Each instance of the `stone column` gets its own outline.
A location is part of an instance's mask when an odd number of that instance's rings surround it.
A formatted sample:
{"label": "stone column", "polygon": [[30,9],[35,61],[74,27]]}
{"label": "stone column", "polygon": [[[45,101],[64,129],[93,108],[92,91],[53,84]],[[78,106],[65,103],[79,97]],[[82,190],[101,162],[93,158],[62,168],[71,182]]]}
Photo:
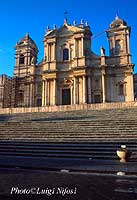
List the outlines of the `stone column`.
{"label": "stone column", "polygon": [[130,46],[129,39],[129,35],[127,35],[127,53],[130,54]]}
{"label": "stone column", "polygon": [[53,94],[53,105],[56,105],[56,79],[54,79]]}
{"label": "stone column", "polygon": [[111,48],[112,50],[112,54],[115,54],[115,38],[113,36],[112,40],[112,44]]}
{"label": "stone column", "polygon": [[105,83],[104,72],[102,75],[102,102],[105,103]]}
{"label": "stone column", "polygon": [[50,60],[50,56],[49,55],[50,51],[49,46],[49,42],[47,45],[47,59],[48,63]]}
{"label": "stone column", "polygon": [[20,55],[18,54],[14,55],[16,56],[15,59],[16,57],[15,66],[19,66],[20,63],[19,62]]}
{"label": "stone column", "polygon": [[91,103],[91,78],[92,77],[88,76],[88,103]]}
{"label": "stone column", "polygon": [[45,83],[45,91],[46,89],[45,94],[45,104],[47,107],[49,103],[48,96],[49,98],[48,91],[48,84],[49,86],[48,81],[46,78]]}
{"label": "stone column", "polygon": [[53,44],[53,60],[56,60],[55,51],[56,50],[55,47],[55,41]]}
{"label": "stone column", "polygon": [[74,77],[74,104],[76,104],[76,77]]}
{"label": "stone column", "polygon": [[49,60],[50,62],[52,57],[51,56],[52,51],[51,53],[51,44],[47,45],[49,46]]}
{"label": "stone column", "polygon": [[30,107],[34,106],[33,105],[33,83],[31,81],[30,86],[30,100],[29,98],[30,102]]}
{"label": "stone column", "polygon": [[73,87],[71,85],[70,89],[71,93],[71,106],[73,103]]}
{"label": "stone column", "polygon": [[42,85],[42,106],[45,106],[45,80],[43,80]]}
{"label": "stone column", "polygon": [[[134,86],[133,81],[133,77],[134,76],[130,75],[130,81],[131,91],[130,95],[131,93],[130,99],[127,101],[134,101],[134,91],[133,84]],[[128,91],[125,92],[127,93]],[[127,99],[127,94],[126,97]],[[127,90],[127,88],[125,89]]]}
{"label": "stone column", "polygon": [[87,77],[83,76],[83,103],[86,103],[86,78]]}
{"label": "stone column", "polygon": [[77,48],[77,42],[75,38],[74,40],[74,57],[77,57],[77,52],[76,54]]}
{"label": "stone column", "polygon": [[82,36],[81,41],[81,51],[82,55],[81,55],[83,58],[84,54],[84,42],[83,44],[84,40]]}
{"label": "stone column", "polygon": [[125,53],[129,54],[128,58],[128,62],[131,63],[131,59],[130,50],[130,46],[129,39],[129,35],[127,35],[127,41],[126,39],[127,43],[126,41],[127,48],[127,52]]}

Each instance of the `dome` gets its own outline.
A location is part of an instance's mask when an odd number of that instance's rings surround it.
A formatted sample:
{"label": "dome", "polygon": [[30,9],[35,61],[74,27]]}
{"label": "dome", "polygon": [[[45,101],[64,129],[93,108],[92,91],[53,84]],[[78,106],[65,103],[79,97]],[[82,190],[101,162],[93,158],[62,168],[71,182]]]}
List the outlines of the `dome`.
{"label": "dome", "polygon": [[110,28],[117,28],[121,26],[127,26],[127,23],[122,19],[121,19],[117,16],[116,16],[114,21],[112,21],[111,25],[110,23]]}

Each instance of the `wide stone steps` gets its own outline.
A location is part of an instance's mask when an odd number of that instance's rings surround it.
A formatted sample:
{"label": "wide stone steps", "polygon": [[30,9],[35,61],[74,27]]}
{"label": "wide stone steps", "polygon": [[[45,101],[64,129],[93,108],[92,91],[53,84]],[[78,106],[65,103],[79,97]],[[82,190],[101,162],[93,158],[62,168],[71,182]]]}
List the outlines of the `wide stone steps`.
{"label": "wide stone steps", "polygon": [[131,160],[137,160],[137,108],[131,108],[129,109],[101,110],[92,110],[64,112],[46,113],[28,113],[18,114],[4,115],[0,115],[0,155],[22,156],[51,157],[76,158],[95,159],[118,159],[116,154],[116,150],[123,144],[127,145],[132,152]]}
{"label": "wide stone steps", "polygon": [[[110,145],[110,143],[82,143],[41,143],[35,142],[37,143],[29,142],[15,142],[2,141],[4,142],[0,142],[0,155],[11,156],[20,156],[41,157],[54,157],[75,158],[96,159],[118,159],[116,154],[116,150],[119,148],[122,143],[114,143]],[[133,152],[132,155],[131,160],[136,160],[137,158],[137,144],[129,143],[127,143],[128,148]]]}
{"label": "wide stone steps", "polygon": [[89,136],[91,135],[91,137],[94,136],[103,136],[108,135],[108,137],[113,136],[123,136],[121,135],[128,137],[126,136],[136,137],[137,135],[137,133],[135,131],[127,133],[127,131],[110,131],[112,130],[108,131],[94,131],[90,132],[92,131],[87,132],[89,131],[82,132],[74,131],[68,132],[70,131],[66,132],[60,131],[61,132],[49,131],[50,132],[46,131],[23,131],[25,132],[21,131],[17,131],[16,134],[15,133],[16,129],[15,131],[4,131],[0,133],[0,134],[2,137],[8,135],[6,136],[14,135],[25,135],[23,136],[28,135],[28,136],[32,135],[33,137],[33,133],[35,135],[41,136],[40,135],[50,136],[50,134],[53,138],[56,134],[57,136],[62,135],[67,136],[72,135],[77,136],[81,136],[85,137],[86,135]]}
{"label": "wide stone steps", "polygon": [[136,137],[137,135],[137,133],[135,132],[127,133],[126,131],[124,132],[125,131],[119,132],[115,132],[109,131],[109,133],[107,132],[102,132],[104,131],[98,132],[99,131],[95,132],[94,131],[90,132],[86,132],[88,131],[83,132],[79,132],[75,131],[71,132],[62,132],[64,131],[58,132],[53,131],[55,132],[53,132],[49,131],[51,132],[37,131],[25,131],[27,132],[20,131],[16,132],[16,135],[15,133],[16,129],[15,131],[4,131],[0,133],[1,138],[2,137],[7,136],[7,137],[12,136],[32,136],[33,138],[33,134],[35,136],[44,136],[51,137],[49,136],[53,137],[58,136],[56,137],[62,136],[67,137],[69,136],[82,137],[80,136],[85,137],[90,137],[88,136],[95,137],[102,137],[106,136],[111,137],[118,137],[116,136],[121,137],[126,136],[126,137],[130,136],[128,137]]}
{"label": "wide stone steps", "polygon": [[[40,113],[14,114],[10,116],[5,115],[1,115],[0,119],[1,121],[3,120],[4,122],[5,119],[11,121],[18,121],[25,120],[23,121],[31,120],[29,121],[36,120],[51,120],[55,119],[58,120],[65,119],[67,120],[76,118],[76,119],[80,118],[84,120],[88,120],[89,117],[93,119],[98,118],[98,119],[102,119],[102,117],[106,119],[111,119],[109,118],[116,120],[114,119],[135,119],[135,118],[137,115],[137,109],[135,108],[131,108],[129,109],[123,109],[105,110],[92,110],[78,111],[64,112]],[[124,114],[127,112],[128,116]],[[129,117],[130,115],[130,118]]]}

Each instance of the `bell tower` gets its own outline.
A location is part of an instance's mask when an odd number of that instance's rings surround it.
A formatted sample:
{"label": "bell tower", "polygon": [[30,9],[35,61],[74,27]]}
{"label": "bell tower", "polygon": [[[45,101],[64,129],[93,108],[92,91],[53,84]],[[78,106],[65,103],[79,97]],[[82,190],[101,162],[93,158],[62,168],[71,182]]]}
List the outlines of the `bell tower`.
{"label": "bell tower", "polygon": [[106,65],[107,63],[108,67],[106,70],[106,85],[109,85],[107,95],[107,101],[112,102],[128,101],[132,101],[134,100],[133,87],[133,71],[134,65],[131,60],[130,47],[129,43],[130,33],[131,28],[129,27],[125,21],[116,16],[114,21],[110,24],[109,29],[105,32],[107,32],[107,36],[109,43],[109,49],[110,55],[106,61]]}
{"label": "bell tower", "polygon": [[37,63],[37,59],[38,49],[36,45],[32,39],[30,38],[29,34],[27,34],[18,42],[17,43],[15,47],[16,52],[15,55],[15,63],[14,72],[14,76],[19,77],[24,77],[30,73],[31,67],[32,66],[33,66]]}
{"label": "bell tower", "polygon": [[110,24],[109,29],[105,32],[107,32],[107,35],[109,43],[109,48],[110,56],[119,58],[119,64],[131,63],[131,59],[129,43],[130,33],[130,28],[125,21],[121,19],[117,16],[116,16],[114,21]]}

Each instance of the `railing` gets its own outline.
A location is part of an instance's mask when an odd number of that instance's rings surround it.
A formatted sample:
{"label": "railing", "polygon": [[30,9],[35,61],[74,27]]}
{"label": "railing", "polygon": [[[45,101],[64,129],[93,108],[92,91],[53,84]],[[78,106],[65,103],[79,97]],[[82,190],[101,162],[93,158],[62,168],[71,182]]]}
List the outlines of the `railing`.
{"label": "railing", "polygon": [[23,113],[40,112],[52,112],[67,111],[84,110],[93,110],[110,109],[127,108],[133,107],[137,107],[137,101],[133,102],[123,102],[109,103],[91,104],[81,104],[65,105],[53,106],[35,107],[27,107],[9,108],[0,108],[0,114],[4,114],[19,113]]}

